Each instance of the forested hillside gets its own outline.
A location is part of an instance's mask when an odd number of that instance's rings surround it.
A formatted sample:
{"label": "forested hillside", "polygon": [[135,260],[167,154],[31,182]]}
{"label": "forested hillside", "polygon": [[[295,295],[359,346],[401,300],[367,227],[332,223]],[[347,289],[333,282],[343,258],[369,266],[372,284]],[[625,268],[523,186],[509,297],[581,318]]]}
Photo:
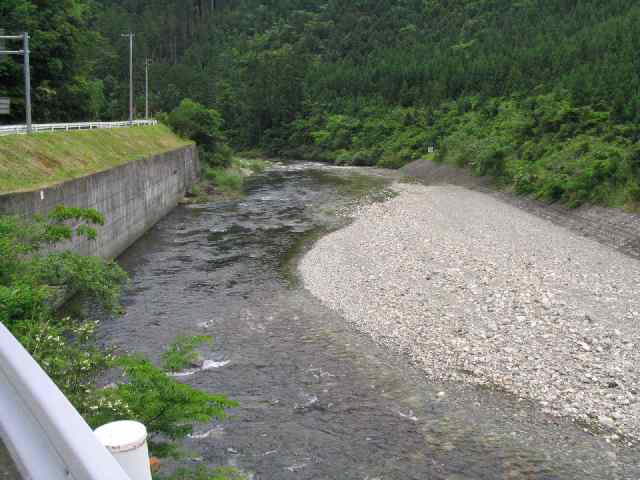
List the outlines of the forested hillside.
{"label": "forested hillside", "polygon": [[[430,143],[438,144],[438,158],[491,174],[521,191],[577,204],[586,200],[633,207],[640,199],[640,150],[636,146],[640,131],[640,5],[632,0],[371,0],[281,1],[234,0],[69,0],[52,2],[5,0],[0,7],[0,28],[33,31],[37,120],[126,117],[127,103],[127,42],[120,35],[130,30],[136,33],[135,65],[138,112],[143,111],[143,58],[152,57],[152,107],[155,112],[172,110],[186,96],[221,112],[229,136],[238,147],[259,147],[274,153],[346,163],[397,166],[424,155]],[[21,88],[18,65],[10,62],[0,64],[0,89],[17,96]]]}

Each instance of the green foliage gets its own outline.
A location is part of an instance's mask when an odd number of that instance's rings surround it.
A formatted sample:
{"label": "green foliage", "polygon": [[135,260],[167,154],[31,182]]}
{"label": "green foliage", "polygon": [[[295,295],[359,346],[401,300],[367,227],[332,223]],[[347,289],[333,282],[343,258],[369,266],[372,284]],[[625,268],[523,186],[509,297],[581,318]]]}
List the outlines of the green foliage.
{"label": "green foliage", "polygon": [[172,475],[166,478],[166,480],[246,480],[249,478],[233,467],[219,468],[210,468],[203,466],[199,466],[198,468],[189,470],[187,469],[179,469]]}
{"label": "green foliage", "polygon": [[63,222],[72,220],[77,221],[85,221],[97,225],[104,225],[105,219],[101,213],[94,209],[87,209],[75,207],[67,207],[60,205],[55,207],[53,211],[48,214],[49,220],[57,222]]}
{"label": "green foliage", "polygon": [[174,341],[162,355],[162,366],[164,370],[171,372],[177,372],[183,370],[192,365],[200,358],[196,349],[204,344],[211,344],[214,340],[209,336],[180,336]]}
{"label": "green foliage", "polygon": [[523,100],[509,99],[492,99],[490,116],[486,104],[473,106],[463,114],[446,108],[434,113],[436,125],[445,125],[438,160],[460,166],[469,166],[476,174],[493,176],[506,185],[512,185],[517,193],[531,194],[549,201],[561,201],[573,207],[588,202],[614,206],[634,206],[637,202],[636,192],[640,181],[640,176],[636,167],[635,140],[640,133],[637,127],[626,127],[613,122],[608,113],[595,111],[588,107],[577,107],[566,95],[554,94],[527,98]]}
{"label": "green foliage", "polygon": [[225,417],[225,410],[239,405],[222,395],[213,395],[177,381],[142,357],[129,356],[116,359],[116,365],[122,369],[126,381],[111,388],[106,388],[96,392],[89,422],[95,426],[116,420],[131,419],[143,423],[151,433],[150,448],[155,455],[162,456],[176,453],[177,447],[173,441],[184,437],[193,432],[193,422],[210,422],[213,418],[221,419]]}
{"label": "green foliage", "polygon": [[121,288],[126,278],[124,271],[114,263],[66,252],[50,251],[50,246],[87,233],[88,226],[104,223],[103,217],[96,211],[59,206],[46,218],[26,219],[15,217],[0,216],[0,321],[6,325],[82,413],[86,412],[96,374],[106,367],[110,359],[108,354],[99,350],[93,345],[92,336],[97,325],[93,322],[59,317],[54,310],[54,305],[61,294],[77,291],[107,308],[115,308],[118,304]]}
{"label": "green foliage", "polygon": [[203,153],[204,160],[210,165],[223,167],[230,165],[231,155],[231,150],[226,144],[226,140],[222,130],[223,121],[219,113],[214,109],[207,108],[200,104],[189,99],[185,99],[164,119],[175,132],[183,137],[195,141]]}
{"label": "green foliage", "polygon": [[215,185],[220,191],[228,193],[241,191],[244,184],[244,178],[241,172],[232,169],[218,168],[207,168],[205,172],[205,177]]}
{"label": "green foliage", "polygon": [[9,326],[23,318],[37,318],[51,314],[46,305],[55,302],[57,290],[52,287],[78,293],[94,299],[107,308],[114,309],[118,305],[121,287],[126,279],[126,274],[117,264],[92,257],[86,257],[66,251],[61,252],[44,249],[58,243],[70,240],[75,236],[83,236],[90,239],[95,238],[95,231],[91,226],[104,224],[104,217],[94,210],[58,206],[45,218],[36,218],[30,221],[17,217],[0,216],[0,288],[5,287],[4,293],[0,295],[0,319]]}
{"label": "green foliage", "polygon": [[13,323],[11,330],[14,335],[31,354],[82,415],[86,417],[90,414],[97,375],[103,372],[111,363],[111,355],[95,347],[94,334],[97,324],[90,321],[83,322],[67,317],[60,319],[54,319],[49,312],[41,311],[37,318],[25,318],[18,322]]}
{"label": "green foliage", "polygon": [[203,180],[192,188],[188,197],[190,203],[206,203],[215,199],[235,197],[243,193],[246,179],[252,175],[262,172],[271,165],[271,162],[258,158],[247,158],[233,157],[229,166],[225,168],[215,167],[205,167],[203,171]]}
{"label": "green foliage", "polygon": [[[98,348],[95,343],[96,322],[60,316],[54,308],[62,293],[74,293],[93,298],[98,306],[117,310],[122,287],[126,280],[126,274],[117,264],[96,258],[81,256],[52,246],[61,246],[75,235],[93,236],[90,226],[104,224],[104,217],[94,210],[60,207],[45,218],[41,217],[29,220],[17,217],[0,216],[0,319],[39,363],[77,409],[95,427],[118,419],[131,419],[143,422],[150,432],[152,452],[158,456],[178,454],[178,440],[191,433],[193,422],[207,422],[225,417],[225,409],[238,405],[221,395],[214,395],[181,383],[142,357],[132,356],[116,358],[108,351]],[[162,356],[166,367],[173,371],[195,360],[195,349],[201,344],[212,340],[208,337],[181,338]],[[96,382],[107,369],[120,368],[122,375],[120,383],[97,389]],[[210,478],[241,478],[225,470],[210,470]],[[199,470],[184,475],[206,475]]]}
{"label": "green foliage", "polygon": [[[34,31],[34,89],[44,118],[56,107],[63,117],[101,114],[106,117],[125,118],[127,106],[128,72],[126,43],[120,37],[124,27],[137,32],[134,64],[141,65],[143,57],[153,57],[151,110],[170,112],[163,118],[180,133],[199,142],[205,163],[217,168],[229,165],[231,154],[226,137],[234,146],[302,159],[319,160],[348,165],[373,165],[396,168],[425,155],[429,144],[438,144],[438,159],[470,168],[475,174],[492,176],[517,191],[576,205],[587,200],[619,205],[637,203],[638,174],[631,152],[639,138],[640,109],[640,5],[632,0],[538,1],[423,0],[388,3],[370,0],[356,2],[291,0],[265,3],[257,0],[203,2],[199,0],[112,0],[53,2],[37,8],[26,0],[7,0],[0,8],[0,16],[13,26]],[[15,98],[20,98],[20,67],[12,60],[0,65],[0,82]],[[142,91],[142,69],[136,68],[135,91]],[[228,189],[238,188],[238,179],[219,178]],[[587,142],[592,150],[583,153],[576,142]],[[136,99],[137,110],[142,110],[143,97]]]}
{"label": "green foliage", "polygon": [[272,163],[264,159],[256,158],[243,158],[235,157],[232,161],[233,166],[240,169],[248,170],[255,174],[264,172]]}
{"label": "green foliage", "polygon": [[213,184],[220,192],[230,194],[236,194],[242,192],[245,182],[246,177],[263,171],[271,165],[270,161],[259,159],[252,159],[236,157],[231,159],[231,164],[226,168],[206,168],[204,174],[205,178]]}
{"label": "green foliage", "polygon": [[127,277],[125,273],[116,263],[103,260],[99,258],[82,256],[67,251],[59,253],[51,253],[34,261],[34,265],[41,281],[50,286],[59,286],[80,295],[89,296],[99,300],[103,306],[115,311],[119,305],[120,293],[120,287],[125,281]]}
{"label": "green foliage", "polygon": [[[96,78],[96,56],[101,55],[102,37],[92,26],[95,11],[93,3],[83,0],[36,2],[29,0],[3,0],[0,4],[0,27],[13,34],[26,31],[30,33],[32,92],[34,106],[34,120],[41,123],[98,119],[105,102],[103,83]],[[22,56],[11,56],[6,62],[0,62],[0,95],[14,98],[10,117],[2,117],[9,123],[24,123],[24,85],[22,77]],[[11,41],[6,45],[17,49],[22,48],[19,42]]]}

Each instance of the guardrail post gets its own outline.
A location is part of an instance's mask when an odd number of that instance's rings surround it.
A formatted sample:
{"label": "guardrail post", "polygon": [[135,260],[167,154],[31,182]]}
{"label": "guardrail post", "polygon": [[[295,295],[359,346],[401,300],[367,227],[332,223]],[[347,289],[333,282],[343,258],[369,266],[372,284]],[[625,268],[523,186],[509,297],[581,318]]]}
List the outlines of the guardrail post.
{"label": "guardrail post", "polygon": [[143,424],[132,421],[119,421],[104,425],[95,430],[95,434],[102,443],[118,462],[126,473],[133,480],[152,480],[150,462],[147,443],[147,432],[146,428]]}

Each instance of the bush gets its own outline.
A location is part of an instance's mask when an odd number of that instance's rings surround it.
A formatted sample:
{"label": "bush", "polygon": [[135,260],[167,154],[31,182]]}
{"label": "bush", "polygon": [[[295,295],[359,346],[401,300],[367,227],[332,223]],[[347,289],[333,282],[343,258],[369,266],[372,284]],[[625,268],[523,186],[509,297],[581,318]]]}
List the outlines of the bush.
{"label": "bush", "polygon": [[[121,289],[127,278],[125,273],[117,264],[92,257],[84,257],[68,251],[50,251],[49,247],[79,235],[95,238],[94,225],[104,223],[104,217],[94,210],[58,207],[50,215],[29,220],[16,217],[0,216],[0,319],[48,374],[84,418],[95,427],[114,420],[131,419],[143,422],[149,430],[152,454],[159,456],[178,453],[175,441],[191,433],[193,422],[208,422],[215,418],[224,418],[225,409],[238,405],[224,396],[211,394],[180,383],[142,357],[129,356],[116,359],[109,352],[99,348],[95,342],[96,322],[60,316],[53,306],[60,291],[77,292],[85,297],[92,297],[96,306],[114,310],[118,308]],[[179,338],[162,357],[169,370],[177,369],[194,360],[195,350],[202,342],[209,342],[208,337]],[[107,388],[97,388],[96,381],[114,366],[123,372],[121,383]],[[217,478],[225,479],[225,471],[220,470]]]}
{"label": "bush", "polygon": [[500,177],[504,175],[505,167],[506,151],[497,146],[493,145],[481,151],[471,163],[476,174],[482,176],[488,175],[496,177]]}
{"label": "bush", "polygon": [[200,104],[189,99],[184,99],[177,108],[162,118],[178,135],[195,141],[201,150],[204,161],[212,166],[229,166],[232,151],[226,142],[226,138],[222,131],[223,121],[219,112],[214,109],[209,109]]}
{"label": "bush", "polygon": [[272,163],[268,161],[260,158],[243,158],[237,157],[233,159],[232,163],[235,167],[243,169],[248,170],[254,173],[261,173],[265,171]]}
{"label": "bush", "polygon": [[91,238],[96,237],[92,225],[104,223],[104,218],[94,210],[60,207],[47,216],[30,220],[14,217],[0,217],[0,319],[39,363],[81,413],[87,413],[88,398],[94,387],[95,376],[107,366],[110,356],[94,347],[92,340],[96,326],[95,322],[82,322],[68,317],[60,318],[54,310],[54,304],[61,291],[77,292],[95,300],[97,304],[110,309],[116,309],[126,274],[117,264],[99,259],[81,256],[71,252],[52,252],[45,248],[79,235]]}
{"label": "bush", "polygon": [[630,181],[630,182],[627,188],[627,192],[628,200],[634,203],[640,203],[640,185],[635,181]]}
{"label": "bush", "polygon": [[179,336],[174,342],[162,355],[162,365],[165,370],[171,372],[177,372],[185,369],[194,364],[199,358],[197,348],[204,344],[211,344],[213,340],[208,336],[195,336],[191,337]]}
{"label": "bush", "polygon": [[388,154],[383,155],[383,157],[377,162],[376,166],[383,168],[398,169],[407,164],[408,163],[401,155],[397,154]]}
{"label": "bush", "polygon": [[253,478],[253,476],[249,477],[243,474],[233,467],[215,468],[214,469],[203,466],[199,466],[198,468],[190,470],[184,469],[178,469],[175,474],[167,478],[167,480],[248,480],[248,478]]}
{"label": "bush", "polygon": [[377,156],[376,154],[368,150],[358,150],[353,153],[352,160],[352,165],[357,166],[372,166],[376,164],[376,160]]}
{"label": "bush", "polygon": [[560,91],[531,97],[493,98],[461,98],[432,109],[413,107],[392,107],[364,100],[327,113],[323,106],[292,123],[292,141],[305,142],[304,147],[293,150],[300,158],[319,159],[347,165],[375,165],[387,168],[398,168],[424,155],[428,145],[438,143],[435,161],[472,169],[475,174],[496,177],[501,184],[513,186],[516,192],[577,206],[586,201],[620,207],[637,201],[636,185],[640,183],[640,129],[635,125],[615,123],[615,116],[588,106],[575,105],[567,92]]}
{"label": "bush", "polygon": [[146,426],[150,434],[150,448],[155,456],[178,455],[178,450],[174,440],[183,438],[193,432],[193,422],[210,422],[213,418],[221,419],[225,417],[225,409],[238,406],[236,402],[228,400],[226,396],[210,394],[177,381],[142,357],[136,356],[128,356],[117,359],[115,363],[124,373],[126,381],[112,388],[102,389],[96,392],[91,408],[92,412],[89,421],[95,427],[109,422],[126,419],[139,421]]}
{"label": "bush", "polygon": [[244,178],[241,172],[232,169],[214,168],[208,168],[205,173],[205,177],[209,180],[214,183],[214,185],[224,192],[237,192],[241,191],[244,184]]}

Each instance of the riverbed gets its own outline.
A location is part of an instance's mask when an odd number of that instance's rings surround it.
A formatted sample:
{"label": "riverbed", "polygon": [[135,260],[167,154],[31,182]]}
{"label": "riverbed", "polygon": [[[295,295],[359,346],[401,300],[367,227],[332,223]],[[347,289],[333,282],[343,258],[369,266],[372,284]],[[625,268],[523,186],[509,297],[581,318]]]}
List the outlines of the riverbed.
{"label": "riverbed", "polygon": [[394,195],[388,187],[396,176],[375,170],[331,167],[309,163],[281,164],[253,178],[246,187],[246,196],[232,201],[179,207],[118,259],[133,279],[124,297],[125,315],[101,322],[100,341],[123,351],[142,352],[155,359],[179,335],[211,334],[216,342],[204,352],[211,368],[190,372],[180,380],[211,392],[226,393],[241,404],[226,420],[196,427],[196,434],[184,445],[194,453],[189,463],[237,467],[253,479],[417,479],[637,479],[640,473],[638,449],[611,443],[568,420],[549,415],[535,405],[495,389],[429,380],[420,369],[412,365],[405,352],[385,348],[306,291],[296,272],[296,262],[319,236],[348,224],[351,212],[364,203],[384,201]]}

